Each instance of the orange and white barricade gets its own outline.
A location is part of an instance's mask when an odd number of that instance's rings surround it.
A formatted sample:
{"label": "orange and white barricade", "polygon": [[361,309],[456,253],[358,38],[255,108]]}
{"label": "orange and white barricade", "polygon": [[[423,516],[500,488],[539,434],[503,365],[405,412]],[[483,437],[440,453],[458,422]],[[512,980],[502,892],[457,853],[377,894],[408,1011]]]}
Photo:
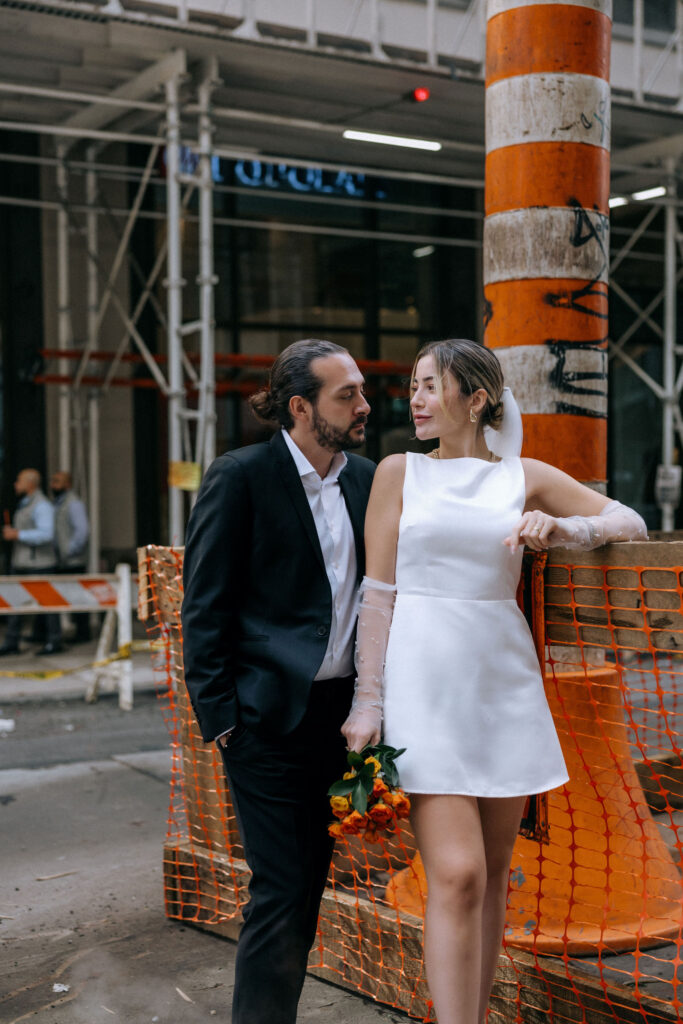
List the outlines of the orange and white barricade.
{"label": "orange and white barricade", "polygon": [[[67,612],[72,613],[105,612],[94,663],[89,664],[94,673],[84,696],[89,703],[95,701],[100,687],[118,690],[120,707],[129,711],[133,705],[132,664],[131,658],[132,640],[132,613],[137,601],[137,591],[129,564],[118,564],[114,574],[102,574],[7,576],[0,576],[0,618],[11,615],[30,615]],[[82,666],[76,669],[49,670],[42,672],[0,671],[0,675],[48,678],[60,676],[73,671],[82,671]],[[116,654],[110,653],[116,639]]]}

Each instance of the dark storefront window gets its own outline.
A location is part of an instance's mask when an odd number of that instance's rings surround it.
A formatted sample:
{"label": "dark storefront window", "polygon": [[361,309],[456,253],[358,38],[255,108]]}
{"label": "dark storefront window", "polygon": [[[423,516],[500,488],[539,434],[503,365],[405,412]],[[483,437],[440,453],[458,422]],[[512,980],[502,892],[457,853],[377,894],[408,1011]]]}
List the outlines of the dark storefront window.
{"label": "dark storefront window", "polygon": [[[214,162],[215,204],[215,266],[218,282],[215,292],[216,352],[274,356],[291,342],[304,337],[327,337],[346,347],[355,358],[410,364],[421,342],[446,335],[481,336],[476,302],[480,195],[475,190],[368,177],[360,173],[244,160]],[[218,370],[217,447],[222,452],[265,436],[248,409],[244,389],[265,379],[264,371],[252,368],[223,370]],[[405,374],[396,373],[367,379],[374,412],[367,453],[376,458],[409,439]],[[194,199],[183,222],[184,320],[198,317],[198,289],[192,286],[198,261],[198,229]],[[166,199],[161,188],[156,195],[156,208],[162,212]],[[156,245],[163,243],[164,223],[158,221]],[[199,339],[188,336],[184,347],[191,353]],[[162,286],[158,288],[159,301],[166,301]]]}

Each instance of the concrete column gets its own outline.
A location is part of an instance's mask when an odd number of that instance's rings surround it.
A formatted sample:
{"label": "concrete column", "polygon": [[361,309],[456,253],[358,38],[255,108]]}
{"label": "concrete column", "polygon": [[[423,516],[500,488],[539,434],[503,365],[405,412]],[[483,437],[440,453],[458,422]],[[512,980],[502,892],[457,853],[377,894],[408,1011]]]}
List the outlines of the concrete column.
{"label": "concrete column", "polygon": [[564,0],[563,4],[528,0],[487,0],[486,174],[484,244],[485,344],[495,349],[524,416],[525,454],[555,464],[578,479],[600,487],[606,474],[607,360],[609,241],[609,197],[611,0]]}

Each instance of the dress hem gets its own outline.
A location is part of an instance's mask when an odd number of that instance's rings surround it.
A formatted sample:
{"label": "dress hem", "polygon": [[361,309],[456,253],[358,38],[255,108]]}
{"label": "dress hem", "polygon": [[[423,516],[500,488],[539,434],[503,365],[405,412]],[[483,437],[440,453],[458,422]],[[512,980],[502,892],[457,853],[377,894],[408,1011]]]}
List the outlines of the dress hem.
{"label": "dress hem", "polygon": [[532,796],[552,791],[566,784],[571,779],[567,776],[562,779],[539,788],[528,789],[518,792],[474,792],[460,789],[456,790],[450,789],[445,790],[425,789],[419,789],[403,787],[408,795],[458,795],[485,798],[497,798],[501,799]]}

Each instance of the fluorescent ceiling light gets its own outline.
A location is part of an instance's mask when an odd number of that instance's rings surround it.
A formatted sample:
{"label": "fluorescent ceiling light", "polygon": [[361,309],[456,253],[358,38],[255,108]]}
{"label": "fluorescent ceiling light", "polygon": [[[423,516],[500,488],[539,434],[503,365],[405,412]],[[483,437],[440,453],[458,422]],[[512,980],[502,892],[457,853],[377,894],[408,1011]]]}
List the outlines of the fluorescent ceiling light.
{"label": "fluorescent ceiling light", "polygon": [[622,196],[614,196],[609,198],[609,208],[614,208],[622,206],[627,205],[629,201],[626,197]]}
{"label": "fluorescent ceiling light", "polygon": [[659,186],[633,193],[632,196],[633,200],[640,201],[662,197],[667,194],[667,188],[664,186]]}
{"label": "fluorescent ceiling light", "polygon": [[350,130],[343,131],[343,137],[349,140],[382,144],[408,148],[432,151],[440,151],[442,147],[441,143],[434,141],[362,131]]}
{"label": "fluorescent ceiling light", "polygon": [[419,247],[413,250],[413,256],[416,258],[420,258],[425,257],[431,255],[435,252],[435,245],[426,245],[425,246]]}

